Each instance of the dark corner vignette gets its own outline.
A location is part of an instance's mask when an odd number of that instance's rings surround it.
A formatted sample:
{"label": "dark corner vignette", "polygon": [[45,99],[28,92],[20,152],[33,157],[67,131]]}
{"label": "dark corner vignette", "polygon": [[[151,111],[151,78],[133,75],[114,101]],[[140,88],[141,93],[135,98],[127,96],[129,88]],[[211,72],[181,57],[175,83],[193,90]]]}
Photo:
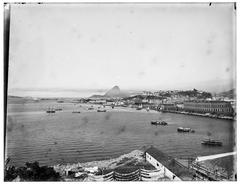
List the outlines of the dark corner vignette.
{"label": "dark corner vignette", "polygon": [[4,138],[4,160],[5,160],[6,142],[6,130],[7,112],[7,101],[8,83],[8,75],[9,57],[9,44],[10,26],[10,9],[11,5],[8,3],[4,3],[4,46],[3,51],[4,57],[4,61],[3,65],[4,69],[4,80],[3,84],[4,86],[4,108],[3,106],[4,112],[4,128],[3,132]]}

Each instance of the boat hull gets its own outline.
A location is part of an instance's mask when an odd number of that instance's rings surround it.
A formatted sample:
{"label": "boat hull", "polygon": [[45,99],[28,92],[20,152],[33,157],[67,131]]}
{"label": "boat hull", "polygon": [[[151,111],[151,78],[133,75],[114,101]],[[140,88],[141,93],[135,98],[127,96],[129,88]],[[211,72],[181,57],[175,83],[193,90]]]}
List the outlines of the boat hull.
{"label": "boat hull", "polygon": [[97,112],[106,112],[106,110],[97,110]]}
{"label": "boat hull", "polygon": [[55,111],[45,111],[48,113],[55,113]]}
{"label": "boat hull", "polygon": [[154,125],[159,125],[166,126],[167,124],[167,123],[163,121],[161,122],[158,121],[154,122],[152,120],[151,124]]}
{"label": "boat hull", "polygon": [[195,133],[195,130],[193,130],[189,128],[181,128],[183,127],[179,128],[178,127],[177,131],[183,133]]}
{"label": "boat hull", "polygon": [[222,146],[222,142],[216,141],[202,141],[201,145],[202,143],[202,145],[211,146]]}

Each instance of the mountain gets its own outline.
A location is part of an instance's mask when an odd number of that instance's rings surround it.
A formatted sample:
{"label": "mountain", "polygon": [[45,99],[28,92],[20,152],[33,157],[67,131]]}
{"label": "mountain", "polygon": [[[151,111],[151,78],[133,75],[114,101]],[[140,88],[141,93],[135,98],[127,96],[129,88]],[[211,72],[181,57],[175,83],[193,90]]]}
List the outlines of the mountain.
{"label": "mountain", "polygon": [[110,89],[110,90],[106,92],[104,96],[109,97],[125,97],[129,95],[125,92],[121,91],[119,87],[118,86],[114,86],[114,87]]}
{"label": "mountain", "polygon": [[114,86],[114,87],[107,91],[104,96],[118,96],[121,92],[119,87],[118,86]]}

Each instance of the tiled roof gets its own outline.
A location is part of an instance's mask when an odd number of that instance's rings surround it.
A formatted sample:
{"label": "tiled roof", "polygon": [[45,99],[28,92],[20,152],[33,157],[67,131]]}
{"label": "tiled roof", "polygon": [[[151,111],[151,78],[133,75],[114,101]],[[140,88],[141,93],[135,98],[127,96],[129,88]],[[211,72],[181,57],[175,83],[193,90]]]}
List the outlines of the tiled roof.
{"label": "tiled roof", "polygon": [[165,161],[171,158],[156,148],[152,146],[150,148],[146,150],[146,152],[156,159],[158,161],[161,163],[163,161]]}
{"label": "tiled roof", "polygon": [[159,162],[167,168],[177,176],[183,179],[185,177],[192,178],[193,174],[193,173],[186,168],[179,165],[177,161],[173,158],[165,154],[156,148],[152,146],[150,148],[145,151],[145,153],[147,153],[151,155],[153,157]]}

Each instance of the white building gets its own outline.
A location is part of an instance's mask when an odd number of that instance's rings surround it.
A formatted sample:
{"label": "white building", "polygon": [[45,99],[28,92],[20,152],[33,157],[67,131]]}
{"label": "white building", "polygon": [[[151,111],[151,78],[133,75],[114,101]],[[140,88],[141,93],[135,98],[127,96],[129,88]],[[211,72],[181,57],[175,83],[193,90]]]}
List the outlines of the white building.
{"label": "white building", "polygon": [[173,173],[166,167],[160,162],[166,157],[167,160],[167,157],[161,152],[157,149],[153,147],[150,147],[150,148],[146,150],[145,155],[146,161],[147,161],[151,164],[157,169],[163,171],[161,172],[171,180],[176,181],[180,181],[182,180]]}

